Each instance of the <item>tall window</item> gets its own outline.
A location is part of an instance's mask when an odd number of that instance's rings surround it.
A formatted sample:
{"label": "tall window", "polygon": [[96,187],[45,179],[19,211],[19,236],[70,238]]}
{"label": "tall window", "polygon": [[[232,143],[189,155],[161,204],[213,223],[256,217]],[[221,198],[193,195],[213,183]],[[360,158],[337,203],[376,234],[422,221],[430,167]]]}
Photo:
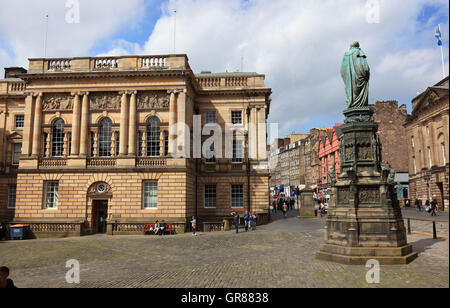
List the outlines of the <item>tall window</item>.
{"label": "tall window", "polygon": [[231,207],[234,208],[243,208],[244,206],[244,189],[243,184],[239,184],[235,185],[231,185]]}
{"label": "tall window", "polygon": [[206,156],[211,158],[206,158],[206,163],[216,163],[215,150],[215,145],[216,144],[212,143],[209,150],[207,154],[208,155]]}
{"label": "tall window", "polygon": [[111,155],[111,143],[112,133],[112,123],[111,119],[107,118],[105,118],[101,120],[99,130],[98,143],[98,155],[101,157],[110,157]]}
{"label": "tall window", "polygon": [[157,194],[158,196],[157,187],[157,182],[153,181],[144,181],[143,184],[143,208],[146,209],[156,209],[157,207]]}
{"label": "tall window", "polygon": [[215,124],[216,122],[216,112],[214,111],[209,111],[211,112],[206,112],[205,115],[205,124]]}
{"label": "tall window", "polygon": [[70,131],[68,134],[68,153],[69,157],[71,155],[72,147],[71,148],[72,142],[72,134]]}
{"label": "tall window", "polygon": [[16,190],[17,186],[15,185],[10,185],[12,186],[8,186],[8,209],[14,209],[16,205]]}
{"label": "tall window", "polygon": [[431,168],[433,164],[431,154],[431,149],[432,148],[428,147],[428,152],[429,164],[429,168]]}
{"label": "tall window", "polygon": [[51,149],[52,157],[61,157],[63,156],[64,144],[64,127],[65,123],[63,119],[59,119],[54,122],[52,129],[52,144]]}
{"label": "tall window", "polygon": [[24,115],[16,115],[15,118],[15,129],[23,129],[24,127]]}
{"label": "tall window", "polygon": [[141,157],[142,155],[142,150],[143,144],[142,146],[143,133],[142,131],[138,131],[138,156]]}
{"label": "tall window", "polygon": [[46,182],[45,185],[45,208],[48,209],[56,209],[58,206],[58,186],[59,186],[58,182]]}
{"label": "tall window", "polygon": [[216,208],[216,194],[217,186],[214,184],[207,184],[206,186],[205,184],[204,199],[204,204],[205,208]]}
{"label": "tall window", "polygon": [[242,124],[242,111],[232,111],[231,114],[231,121],[233,125],[238,125]]}
{"label": "tall window", "polygon": [[413,135],[411,138],[411,142],[413,150],[414,150],[415,144]]}
{"label": "tall window", "polygon": [[120,151],[120,132],[116,132],[115,137],[115,150],[116,156],[118,156]]}
{"label": "tall window", "polygon": [[243,141],[241,140],[233,140],[233,152],[232,163],[242,163],[243,159]]}
{"label": "tall window", "polygon": [[157,117],[153,117],[148,120],[147,131],[147,156],[154,157],[160,156],[160,121]]}
{"label": "tall window", "polygon": [[17,144],[13,144],[13,150],[12,165],[16,166],[19,165],[20,157],[21,153],[22,145],[21,143],[15,143]]}
{"label": "tall window", "polygon": [[413,162],[414,174],[417,174],[417,172],[416,159],[417,158],[413,157]]}
{"label": "tall window", "polygon": [[446,156],[445,143],[441,143],[442,157],[443,164],[445,167],[446,163]]}
{"label": "tall window", "polygon": [[167,156],[168,156],[168,152],[169,140],[169,131],[165,130],[167,131],[164,131],[164,155]]}
{"label": "tall window", "polygon": [[94,152],[95,138],[95,134],[94,132],[90,132],[90,152],[92,157],[94,156]]}

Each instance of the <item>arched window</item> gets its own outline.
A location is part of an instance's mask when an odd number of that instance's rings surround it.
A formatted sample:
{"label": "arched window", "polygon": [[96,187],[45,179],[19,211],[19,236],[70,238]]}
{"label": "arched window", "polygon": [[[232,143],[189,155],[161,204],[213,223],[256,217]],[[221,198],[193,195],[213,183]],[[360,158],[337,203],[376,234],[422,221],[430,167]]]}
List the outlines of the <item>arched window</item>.
{"label": "arched window", "polygon": [[52,157],[61,157],[63,156],[64,146],[64,129],[65,123],[63,119],[59,119],[55,121],[54,122],[52,128],[52,142],[51,151]]}
{"label": "arched window", "polygon": [[147,122],[147,156],[154,157],[160,156],[160,120],[156,117],[151,117]]}
{"label": "arched window", "polygon": [[98,153],[99,157],[110,157],[111,155],[112,133],[112,123],[111,119],[107,118],[105,118],[100,121],[99,127],[98,146]]}

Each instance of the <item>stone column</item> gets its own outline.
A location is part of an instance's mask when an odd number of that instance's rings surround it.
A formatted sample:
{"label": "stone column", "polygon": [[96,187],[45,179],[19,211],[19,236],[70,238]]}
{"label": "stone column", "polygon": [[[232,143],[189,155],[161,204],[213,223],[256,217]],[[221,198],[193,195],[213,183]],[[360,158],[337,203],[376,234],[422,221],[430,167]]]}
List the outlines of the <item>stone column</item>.
{"label": "stone column", "polygon": [[249,129],[249,151],[250,159],[258,159],[258,138],[257,113],[257,109],[255,108],[251,108],[250,118]]}
{"label": "stone column", "polygon": [[[186,149],[188,144],[186,128],[186,111],[187,99],[186,90],[179,91],[177,102],[177,121],[178,119],[177,128],[178,142],[176,151],[181,155],[185,155],[189,153],[190,149]],[[182,151],[178,151],[181,147]]]}
{"label": "stone column", "polygon": [[164,156],[165,141],[164,138],[164,130],[161,130],[160,133],[160,156]]}
{"label": "stone column", "polygon": [[42,100],[43,94],[41,93],[40,92],[36,99],[35,110],[34,124],[33,133],[33,141],[32,152],[32,156],[38,157],[40,153],[41,146],[40,142],[41,138],[42,114]]}
{"label": "stone column", "polygon": [[46,157],[49,158],[51,157],[51,130],[47,133],[46,146]]}
{"label": "stone column", "polygon": [[142,157],[148,156],[147,155],[146,149],[147,145],[147,134],[146,130],[144,130],[142,136],[142,154],[141,152]]}
{"label": "stone column", "polygon": [[24,125],[23,136],[22,155],[25,156],[29,156],[31,153],[32,138],[34,137],[32,135],[33,131],[32,131],[34,116],[33,118],[34,104],[33,96],[30,92],[26,97],[25,102],[25,110]]}
{"label": "stone column", "polygon": [[94,131],[94,141],[93,152],[92,157],[98,157],[98,131]]}
{"label": "stone column", "polygon": [[128,102],[128,96],[126,92],[122,92],[121,108],[120,133],[120,147],[119,156],[123,156],[127,155],[128,143],[127,139],[128,137],[128,119],[129,115]]}
{"label": "stone column", "polygon": [[137,91],[135,91],[131,93],[130,104],[129,125],[128,143],[129,141],[128,148],[128,155],[131,156],[136,156],[136,151],[137,151],[136,147],[137,131],[137,104],[136,97]]}
{"label": "stone column", "polygon": [[82,106],[81,119],[81,123],[80,144],[80,148],[79,155],[85,157],[88,155],[88,148],[90,148],[91,147],[87,145],[90,144],[90,133],[88,128],[89,120],[89,92],[85,92],[83,96]]}
{"label": "stone column", "polygon": [[177,120],[177,102],[176,95],[175,91],[168,91],[169,94],[170,92],[170,97],[169,118],[169,154],[173,154],[176,153],[175,134],[174,133],[177,129],[176,130]]}
{"label": "stone column", "polygon": [[72,130],[71,151],[71,155],[69,156],[78,156],[79,154],[80,136],[80,125],[81,109],[80,94],[75,92],[74,97],[73,117],[72,126]]}
{"label": "stone column", "polygon": [[266,130],[267,132],[266,121],[266,111],[265,107],[263,107],[257,111],[258,117],[258,159],[261,160],[266,160],[267,158],[267,135]]}

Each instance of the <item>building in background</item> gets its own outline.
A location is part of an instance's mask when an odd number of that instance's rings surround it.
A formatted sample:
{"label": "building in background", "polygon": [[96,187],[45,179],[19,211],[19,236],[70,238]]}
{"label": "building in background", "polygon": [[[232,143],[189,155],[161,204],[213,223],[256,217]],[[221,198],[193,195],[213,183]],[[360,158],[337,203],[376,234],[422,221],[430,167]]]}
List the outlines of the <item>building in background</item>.
{"label": "building in background", "polygon": [[409,160],[409,180],[410,192],[412,203],[417,199],[423,203],[427,200],[436,199],[441,209],[444,208],[448,210],[449,204],[449,78],[448,76],[435,85],[428,88],[412,100],[412,113],[407,119],[405,124],[406,130],[406,136]]}
{"label": "building in background", "polygon": [[[193,214],[201,221],[211,222],[220,227],[233,211],[243,214],[245,210],[256,211],[261,222],[267,219],[269,210],[269,175],[266,146],[266,120],[269,113],[271,89],[264,86],[265,75],[251,73],[193,74],[186,55],[168,55],[164,56],[139,56],[47,59],[30,59],[28,72],[22,69],[8,69],[6,79],[0,82],[0,219],[16,223],[28,223],[34,236],[65,236],[100,233],[118,234],[141,233],[144,225],[159,219],[173,224],[178,232],[184,232]],[[214,155],[218,149],[211,145],[212,157],[192,158],[193,151],[202,151],[195,145],[191,131],[194,113],[202,116],[202,127],[216,123],[222,128],[222,140],[225,140],[225,124],[231,125],[235,131],[231,145],[222,142],[222,158]],[[247,123],[252,123],[255,129],[246,132]],[[227,147],[230,151],[230,156],[225,157]]]}
{"label": "building in background", "polygon": [[343,124],[336,124],[332,129],[326,129],[325,133],[319,137],[318,152],[318,158],[321,163],[320,180],[318,185],[323,187],[327,187],[331,186],[331,182],[329,174],[334,167],[336,178],[340,171],[340,165],[339,140],[342,134],[340,127]]}
{"label": "building in background", "polygon": [[406,104],[399,107],[397,101],[379,101],[370,107],[374,110],[374,119],[378,126],[378,136],[382,146],[382,158],[385,163],[389,163],[392,168],[396,170],[395,183],[400,183],[404,190],[402,198],[409,199],[409,183],[408,166],[406,162],[408,161],[408,144],[406,136],[406,128],[403,126],[408,116]]}

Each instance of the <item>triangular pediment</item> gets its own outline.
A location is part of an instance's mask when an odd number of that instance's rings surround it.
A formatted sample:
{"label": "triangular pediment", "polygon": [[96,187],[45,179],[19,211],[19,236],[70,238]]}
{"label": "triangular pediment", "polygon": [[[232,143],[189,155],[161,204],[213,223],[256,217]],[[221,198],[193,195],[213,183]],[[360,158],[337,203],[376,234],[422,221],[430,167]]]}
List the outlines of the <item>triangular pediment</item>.
{"label": "triangular pediment", "polygon": [[17,132],[14,132],[12,133],[8,135],[7,134],[7,139],[23,139],[23,135],[21,133]]}

